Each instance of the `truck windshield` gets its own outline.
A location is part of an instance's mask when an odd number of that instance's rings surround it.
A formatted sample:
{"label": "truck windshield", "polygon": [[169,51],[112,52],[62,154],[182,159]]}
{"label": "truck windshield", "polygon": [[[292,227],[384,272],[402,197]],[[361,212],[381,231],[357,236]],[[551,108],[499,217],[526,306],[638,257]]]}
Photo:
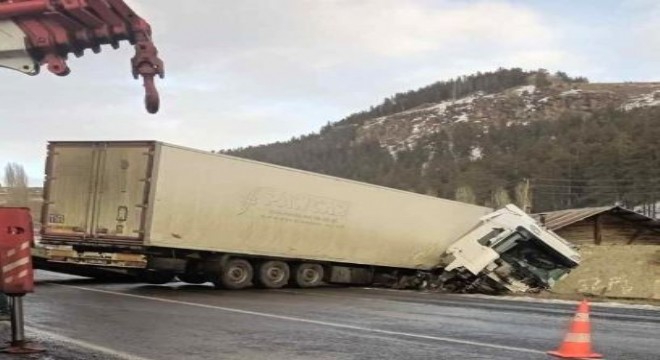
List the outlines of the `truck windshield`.
{"label": "truck windshield", "polygon": [[525,231],[517,231],[512,234],[502,241],[497,244],[494,248],[497,252],[501,254],[501,258],[513,267],[521,280],[530,285],[546,287],[551,285],[571,269],[564,265],[565,260],[555,253],[530,233]]}
{"label": "truck windshield", "polygon": [[482,245],[487,246],[491,244],[497,240],[498,235],[502,233],[504,230],[500,228],[496,228],[476,241]]}

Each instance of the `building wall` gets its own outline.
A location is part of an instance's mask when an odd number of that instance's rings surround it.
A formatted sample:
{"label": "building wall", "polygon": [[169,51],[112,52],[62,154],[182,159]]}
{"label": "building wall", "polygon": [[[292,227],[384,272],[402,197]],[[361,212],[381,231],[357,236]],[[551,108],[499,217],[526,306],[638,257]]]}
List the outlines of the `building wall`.
{"label": "building wall", "polygon": [[[632,244],[651,244],[660,245],[660,233],[651,231],[636,223],[629,221],[617,216],[605,213],[600,215],[601,229],[601,245],[610,245],[614,244],[625,245],[633,240]],[[595,244],[594,231],[597,219],[596,215],[586,219],[567,226],[555,232],[570,242],[580,245],[583,244]]]}

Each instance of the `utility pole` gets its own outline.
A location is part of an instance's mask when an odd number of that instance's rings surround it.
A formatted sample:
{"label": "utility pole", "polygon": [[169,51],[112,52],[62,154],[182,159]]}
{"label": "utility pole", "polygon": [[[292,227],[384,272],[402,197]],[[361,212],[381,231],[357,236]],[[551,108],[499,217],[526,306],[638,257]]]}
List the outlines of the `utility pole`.
{"label": "utility pole", "polygon": [[572,170],[572,157],[569,157],[569,166],[568,171],[569,169],[568,194],[568,208],[572,208],[573,207],[572,188],[572,184],[573,178],[572,180],[573,175]]}
{"label": "utility pole", "polygon": [[525,212],[530,213],[531,213],[532,208],[531,195],[531,191],[530,180],[528,179],[524,179],[524,183],[522,191],[522,196],[521,203],[520,205]]}
{"label": "utility pole", "polygon": [[526,184],[525,191],[525,211],[529,213],[531,213],[532,209],[532,202],[530,180],[526,178],[525,183]]}

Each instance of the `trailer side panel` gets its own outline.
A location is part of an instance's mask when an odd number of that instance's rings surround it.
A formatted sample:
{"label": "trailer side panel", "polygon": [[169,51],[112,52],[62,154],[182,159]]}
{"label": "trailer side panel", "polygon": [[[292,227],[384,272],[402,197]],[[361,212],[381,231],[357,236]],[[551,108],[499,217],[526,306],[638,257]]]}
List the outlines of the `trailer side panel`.
{"label": "trailer side panel", "polygon": [[491,209],[277,166],[221,155],[197,151],[160,143],[155,171],[151,220],[149,224],[147,245],[169,248],[191,249],[296,259],[302,259],[394,267],[427,269],[437,265],[440,257],[449,245],[473,227],[481,216],[489,213]]}

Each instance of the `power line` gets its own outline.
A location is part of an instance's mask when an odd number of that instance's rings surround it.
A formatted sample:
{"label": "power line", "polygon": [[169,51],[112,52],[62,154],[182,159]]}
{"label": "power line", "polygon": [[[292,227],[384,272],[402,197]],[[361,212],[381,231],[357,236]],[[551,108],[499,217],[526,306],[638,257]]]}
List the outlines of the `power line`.
{"label": "power line", "polygon": [[530,182],[531,181],[564,182],[593,182],[616,183],[626,183],[635,181],[640,182],[660,182],[660,178],[647,178],[625,179],[602,179],[598,178],[584,179],[558,178],[530,178]]}
{"label": "power line", "polygon": [[587,189],[638,189],[636,190],[645,189],[658,189],[660,192],[660,185],[656,184],[650,185],[597,185],[581,185],[567,184],[563,185],[545,184],[532,184],[532,187],[537,188],[563,188],[582,189],[586,188]]}
{"label": "power line", "polygon": [[626,191],[618,192],[602,192],[587,194],[583,193],[569,192],[563,192],[541,191],[535,191],[534,194],[547,194],[562,195],[581,196],[585,197],[589,196],[612,195],[628,195],[626,196],[633,195],[660,195],[660,191],[644,192],[624,192]]}

